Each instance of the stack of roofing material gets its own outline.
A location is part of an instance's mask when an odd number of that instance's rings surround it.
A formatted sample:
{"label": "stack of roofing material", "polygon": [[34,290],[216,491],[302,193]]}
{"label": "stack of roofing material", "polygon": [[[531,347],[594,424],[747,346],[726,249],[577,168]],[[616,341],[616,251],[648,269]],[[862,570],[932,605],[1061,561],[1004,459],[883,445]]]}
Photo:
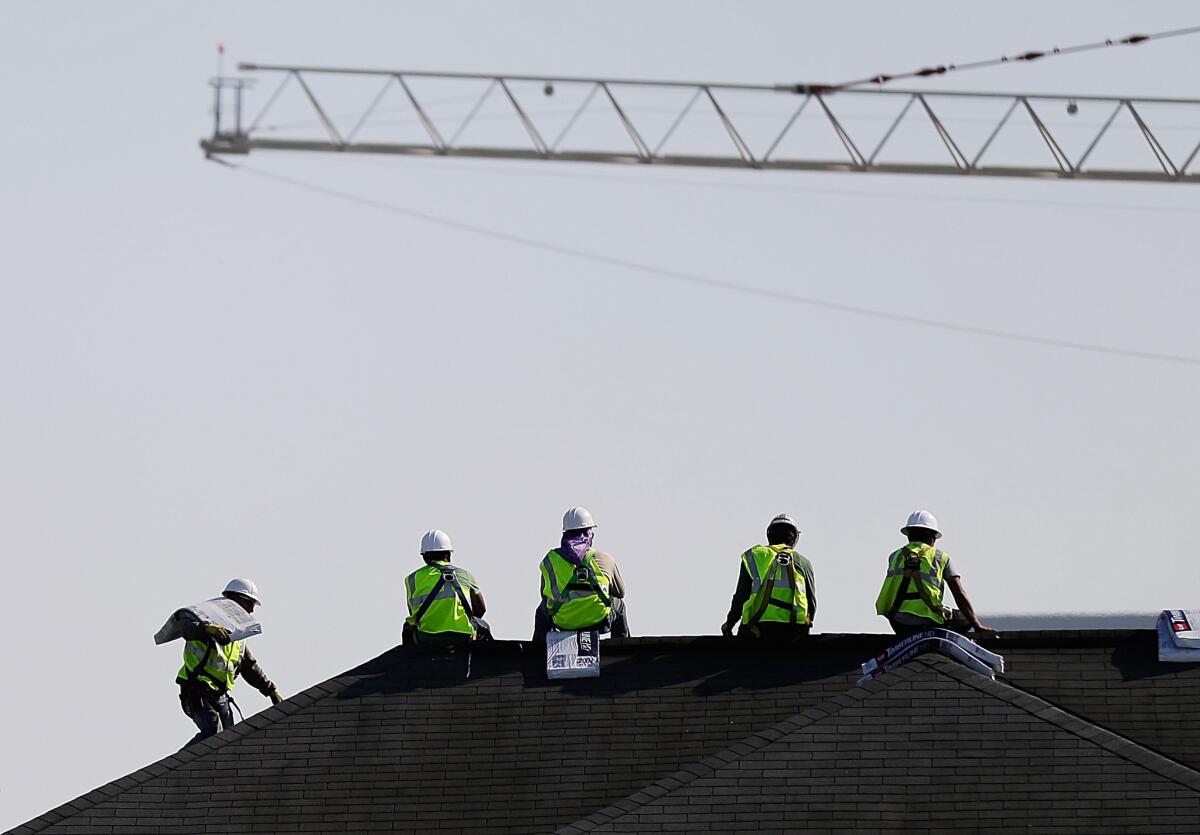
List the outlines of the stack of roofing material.
{"label": "stack of roofing material", "polygon": [[1200,610],[1164,610],[1160,615],[1157,623],[1158,659],[1163,662],[1200,662]]}
{"label": "stack of roofing material", "polygon": [[991,679],[995,679],[995,673],[1004,673],[1004,658],[989,651],[962,635],[945,629],[930,629],[907,637],[889,647],[882,653],[862,664],[863,677],[856,682],[861,685],[901,666],[919,655],[934,651],[941,652],[979,674]]}
{"label": "stack of roofing material", "polygon": [[191,605],[177,611],[170,616],[154,637],[156,645],[167,643],[182,636],[178,614],[188,610],[202,622],[215,624],[229,629],[231,640],[241,640],[262,633],[262,627],[258,620],[235,601],[224,597],[218,597],[200,603]]}
{"label": "stack of roofing material", "polygon": [[548,679],[583,678],[599,677],[600,673],[599,646],[599,632],[595,629],[567,631],[552,630],[547,634],[546,665]]}

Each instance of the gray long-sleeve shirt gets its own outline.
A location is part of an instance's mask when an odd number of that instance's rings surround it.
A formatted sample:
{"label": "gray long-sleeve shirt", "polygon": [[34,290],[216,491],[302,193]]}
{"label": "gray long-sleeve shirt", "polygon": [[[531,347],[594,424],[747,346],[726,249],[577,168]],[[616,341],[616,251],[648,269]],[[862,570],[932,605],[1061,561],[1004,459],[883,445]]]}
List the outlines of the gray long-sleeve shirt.
{"label": "gray long-sleeve shirt", "polygon": [[611,597],[622,599],[625,595],[625,589],[622,577],[614,558],[606,552],[596,550],[594,554],[595,559],[602,570],[610,579],[610,585],[609,592]]}

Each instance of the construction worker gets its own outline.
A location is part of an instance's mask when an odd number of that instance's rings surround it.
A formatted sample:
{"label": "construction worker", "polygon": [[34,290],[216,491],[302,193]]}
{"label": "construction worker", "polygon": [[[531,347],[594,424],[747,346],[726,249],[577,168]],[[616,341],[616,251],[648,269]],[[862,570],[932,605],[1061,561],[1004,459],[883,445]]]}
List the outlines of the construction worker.
{"label": "construction worker", "polygon": [[471,573],[450,563],[453,548],[449,535],[440,530],[430,530],[421,539],[420,550],[425,566],[410,574],[405,581],[409,614],[403,630],[403,644],[451,645],[470,642],[478,638],[491,639],[490,627],[481,619],[487,608],[477,582]]}
{"label": "construction worker", "polygon": [[[889,555],[887,574],[876,602],[876,612],[887,618],[895,634],[903,637],[932,628],[974,629],[978,631],[991,631],[980,622],[962,585],[961,578],[947,554],[933,545],[942,536],[936,518],[929,511],[919,510],[910,515],[900,532],[909,538],[908,544]],[[962,622],[955,618],[956,613],[942,605],[946,584],[960,609]]]}
{"label": "construction worker", "polygon": [[540,563],[541,585],[541,601],[535,613],[534,642],[542,642],[550,629],[573,631],[592,629],[618,637],[628,637],[629,631],[624,600],[625,590],[618,567],[612,556],[592,548],[596,525],[589,511],[581,507],[572,507],[564,514],[560,547],[549,551]]}
{"label": "construction worker", "polygon": [[[267,678],[244,640],[232,640],[228,629],[218,624],[206,623],[191,610],[183,609],[175,615],[185,642],[183,664],[177,675],[183,712],[195,723],[199,731],[187,744],[192,744],[233,726],[232,708],[235,704],[229,694],[239,674],[275,705],[283,701],[274,684]],[[250,614],[261,602],[256,586],[250,579],[238,578],[230,581],[221,594],[232,600]]]}
{"label": "construction worker", "polygon": [[809,633],[816,613],[815,579],[811,561],[794,551],[800,532],[798,525],[788,514],[779,514],[770,521],[766,530],[767,545],[755,546],[742,553],[738,582],[722,632],[726,636],[732,635],[734,623],[742,622],[738,632],[739,637],[789,640]]}

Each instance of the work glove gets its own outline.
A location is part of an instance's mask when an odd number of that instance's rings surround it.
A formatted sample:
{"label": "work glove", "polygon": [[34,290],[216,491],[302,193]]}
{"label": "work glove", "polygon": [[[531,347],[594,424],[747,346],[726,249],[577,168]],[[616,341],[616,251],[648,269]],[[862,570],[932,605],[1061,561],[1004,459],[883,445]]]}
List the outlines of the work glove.
{"label": "work glove", "polygon": [[283,697],[279,694],[277,690],[273,690],[269,695],[272,704],[276,705],[284,701]]}
{"label": "work glove", "polygon": [[224,645],[230,643],[231,637],[230,631],[225,627],[215,624],[206,624],[204,627],[204,632],[218,643]]}

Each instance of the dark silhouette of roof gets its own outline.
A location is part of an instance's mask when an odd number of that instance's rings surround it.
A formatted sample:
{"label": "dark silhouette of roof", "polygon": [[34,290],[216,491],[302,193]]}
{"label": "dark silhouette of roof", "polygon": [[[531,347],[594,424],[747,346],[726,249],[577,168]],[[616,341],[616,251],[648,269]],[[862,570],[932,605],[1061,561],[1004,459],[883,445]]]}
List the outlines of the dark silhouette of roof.
{"label": "dark silhouette of roof", "polygon": [[233,728],[14,828],[13,833],[187,832],[447,832],[464,833],[855,830],[912,832],[951,826],[969,830],[1194,831],[1200,809],[1200,664],[1159,664],[1153,630],[1013,633],[980,641],[1006,658],[1007,674],[992,682],[941,656],[925,655],[859,688],[859,665],[895,640],[883,635],[820,635],[784,648],[719,638],[645,638],[603,642],[601,678],[550,682],[544,674],[544,652],[527,644],[500,642],[449,656],[398,648],[250,718]]}

